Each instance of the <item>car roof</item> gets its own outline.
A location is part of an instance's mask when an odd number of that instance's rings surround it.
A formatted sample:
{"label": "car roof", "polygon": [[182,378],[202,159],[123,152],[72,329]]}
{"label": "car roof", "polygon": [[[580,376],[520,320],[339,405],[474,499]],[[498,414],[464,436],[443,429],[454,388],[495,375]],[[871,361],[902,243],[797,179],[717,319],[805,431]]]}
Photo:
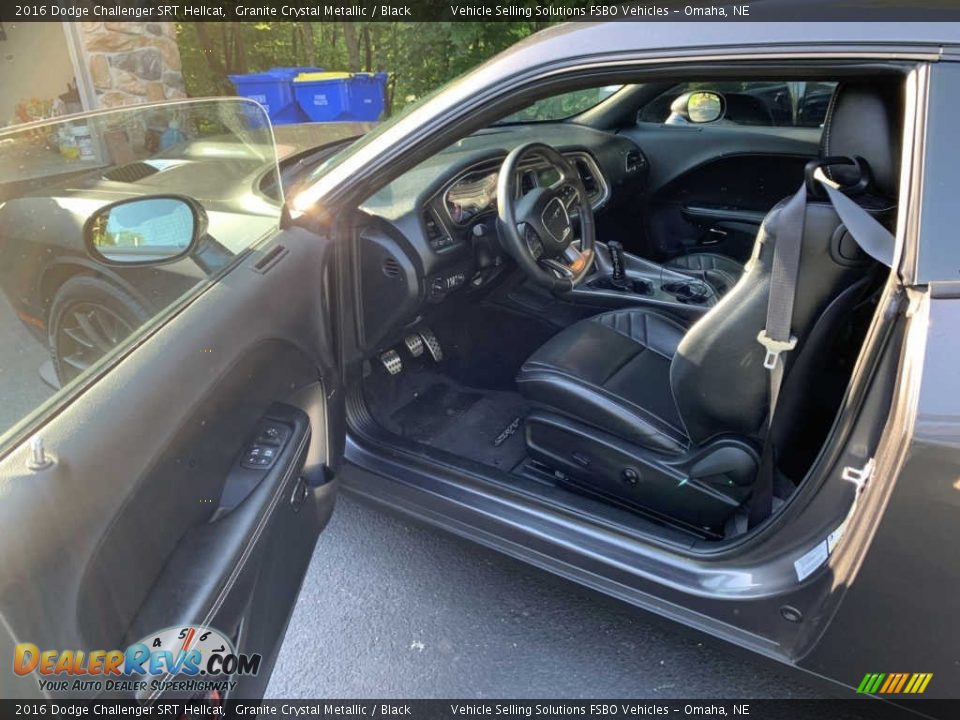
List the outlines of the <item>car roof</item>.
{"label": "car roof", "polygon": [[589,57],[591,49],[596,48],[596,53],[605,55],[618,52],[685,50],[693,48],[756,46],[760,47],[789,44],[818,45],[861,43],[872,45],[913,45],[929,47],[960,44],[960,23],[942,22],[770,22],[675,22],[600,22],[596,23],[567,23],[546,29],[518,43],[496,57],[491,63],[518,61],[522,55],[526,61],[541,62],[576,57]]}

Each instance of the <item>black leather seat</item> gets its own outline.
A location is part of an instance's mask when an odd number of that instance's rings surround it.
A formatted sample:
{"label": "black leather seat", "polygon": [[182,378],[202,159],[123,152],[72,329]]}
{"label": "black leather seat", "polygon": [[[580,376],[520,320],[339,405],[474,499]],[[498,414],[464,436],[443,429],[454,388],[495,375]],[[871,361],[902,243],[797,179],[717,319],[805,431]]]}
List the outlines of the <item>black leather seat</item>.
{"label": "black leather seat", "polygon": [[[667,316],[645,309],[616,310],[575,324],[555,336],[534,353],[523,366],[517,379],[521,393],[537,405],[525,424],[530,456],[560,471],[581,487],[699,527],[715,530],[748,498],[757,473],[757,452],[768,409],[768,375],[763,366],[765,352],[756,337],[764,327],[781,203],[766,216],[743,276],[710,312],[689,328]],[[857,202],[888,219],[897,192],[901,106],[899,85],[876,83],[845,84],[837,90],[824,130],[821,156],[865,157],[873,172],[873,185]],[[832,335],[828,332],[810,333],[820,318],[838,316],[824,311],[875,266],[851,241],[832,206],[824,199],[811,199],[806,208],[792,330],[799,339],[797,349],[786,356],[786,374],[799,354],[819,352],[813,345]]]}
{"label": "black leather seat", "polygon": [[525,363],[517,380],[522,394],[529,399],[557,410],[643,446],[666,452],[679,452],[690,443],[673,398],[670,382],[670,366],[687,328],[677,321],[656,313],[636,310],[618,310],[580,322],[549,340]]}

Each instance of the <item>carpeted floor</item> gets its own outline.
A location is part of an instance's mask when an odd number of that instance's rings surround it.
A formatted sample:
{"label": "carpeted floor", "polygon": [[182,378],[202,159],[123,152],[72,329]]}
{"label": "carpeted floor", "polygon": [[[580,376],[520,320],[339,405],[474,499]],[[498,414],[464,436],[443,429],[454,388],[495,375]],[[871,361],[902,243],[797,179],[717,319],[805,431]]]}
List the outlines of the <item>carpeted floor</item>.
{"label": "carpeted floor", "polygon": [[433,367],[423,365],[410,367],[397,376],[390,376],[378,366],[364,384],[368,406],[377,421],[388,430],[408,439],[504,470],[510,470],[524,458],[523,421],[528,409],[526,401],[516,392],[467,387],[440,373]]}

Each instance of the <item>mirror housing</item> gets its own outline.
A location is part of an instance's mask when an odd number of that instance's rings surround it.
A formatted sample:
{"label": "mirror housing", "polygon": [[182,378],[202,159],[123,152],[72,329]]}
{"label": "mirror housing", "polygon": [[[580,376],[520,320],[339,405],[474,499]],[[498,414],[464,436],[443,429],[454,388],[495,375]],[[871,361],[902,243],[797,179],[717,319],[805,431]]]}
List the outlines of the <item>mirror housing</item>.
{"label": "mirror housing", "polygon": [[83,232],[85,245],[88,255],[98,262],[113,266],[140,267],[158,265],[175,262],[193,255],[207,231],[207,216],[202,207],[190,198],[179,195],[152,195],[124,199],[104,206],[95,211],[85,223]]}
{"label": "mirror housing", "polygon": [[710,91],[691,91],[678,96],[672,103],[670,109],[672,116],[679,116],[688,123],[697,124],[704,124],[713,122],[720,119],[724,116],[726,108],[725,98],[718,93]]}

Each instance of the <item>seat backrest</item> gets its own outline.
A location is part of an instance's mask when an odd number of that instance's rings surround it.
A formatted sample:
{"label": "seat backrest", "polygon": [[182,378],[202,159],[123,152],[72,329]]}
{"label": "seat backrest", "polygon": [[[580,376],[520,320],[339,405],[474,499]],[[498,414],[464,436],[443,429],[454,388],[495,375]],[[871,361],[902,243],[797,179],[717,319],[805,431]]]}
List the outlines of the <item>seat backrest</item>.
{"label": "seat backrest", "polygon": [[[699,444],[723,432],[758,437],[768,412],[769,376],[763,365],[765,353],[756,337],[765,326],[772,263],[784,200],[767,214],[755,242],[752,255],[739,282],[685,335],[672,362],[670,380],[677,407],[691,441]],[[855,199],[886,223],[892,217],[899,178],[902,102],[900,85],[887,82],[842,84],[834,95],[823,131],[821,158],[841,156],[865,158],[874,176],[870,188]],[[807,204],[791,330],[798,339],[797,350],[786,355],[786,373],[790,371],[791,358],[802,349],[818,317],[840,293],[867,273],[874,264],[854,243],[827,200],[812,200]],[[833,171],[836,181],[846,183],[851,180],[842,169]]]}

